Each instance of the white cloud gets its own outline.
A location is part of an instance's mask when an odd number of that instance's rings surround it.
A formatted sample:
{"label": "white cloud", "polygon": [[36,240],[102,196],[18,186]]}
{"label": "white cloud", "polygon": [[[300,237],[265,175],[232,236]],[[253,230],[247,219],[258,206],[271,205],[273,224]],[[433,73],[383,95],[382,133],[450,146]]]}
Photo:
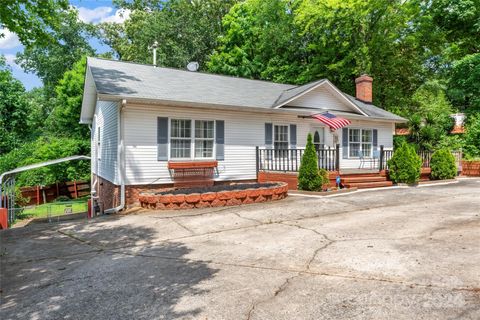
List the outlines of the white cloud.
{"label": "white cloud", "polygon": [[82,7],[78,7],[79,17],[80,20],[87,23],[101,23],[105,22],[122,23],[128,18],[130,14],[130,10],[122,10],[124,9],[115,10],[111,7],[102,6],[92,9]]}
{"label": "white cloud", "polygon": [[1,37],[0,38],[0,49],[9,49],[21,46],[21,44],[17,35],[16,34],[11,32],[7,29],[0,29],[0,34],[2,34],[5,36]]}
{"label": "white cloud", "polygon": [[7,63],[8,64],[14,66],[12,65],[16,65],[15,61],[14,61],[16,57],[14,54],[5,54],[4,56]]}
{"label": "white cloud", "polygon": [[130,14],[131,11],[127,9],[120,9],[115,11],[114,15],[110,16],[107,17],[101,20],[101,22],[105,22],[122,23],[129,18]]}

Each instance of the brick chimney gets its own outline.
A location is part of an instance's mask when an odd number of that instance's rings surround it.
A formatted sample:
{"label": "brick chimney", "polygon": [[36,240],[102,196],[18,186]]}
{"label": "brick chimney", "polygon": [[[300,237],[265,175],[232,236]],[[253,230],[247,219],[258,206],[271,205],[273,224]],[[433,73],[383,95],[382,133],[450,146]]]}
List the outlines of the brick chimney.
{"label": "brick chimney", "polygon": [[356,87],[356,97],[357,99],[367,103],[372,103],[373,99],[372,92],[372,86],[373,78],[365,74],[364,74],[359,77],[355,79]]}

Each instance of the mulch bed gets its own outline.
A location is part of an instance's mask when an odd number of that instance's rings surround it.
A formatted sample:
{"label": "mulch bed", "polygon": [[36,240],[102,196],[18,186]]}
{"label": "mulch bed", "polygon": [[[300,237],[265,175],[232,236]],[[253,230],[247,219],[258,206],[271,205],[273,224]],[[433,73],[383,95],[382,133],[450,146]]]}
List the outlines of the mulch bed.
{"label": "mulch bed", "polygon": [[242,184],[218,185],[207,187],[186,188],[170,190],[159,192],[154,193],[155,195],[159,195],[174,194],[172,195],[183,194],[203,193],[212,192],[239,190],[253,189],[260,188],[267,188],[272,187],[278,185],[278,183],[244,183]]}

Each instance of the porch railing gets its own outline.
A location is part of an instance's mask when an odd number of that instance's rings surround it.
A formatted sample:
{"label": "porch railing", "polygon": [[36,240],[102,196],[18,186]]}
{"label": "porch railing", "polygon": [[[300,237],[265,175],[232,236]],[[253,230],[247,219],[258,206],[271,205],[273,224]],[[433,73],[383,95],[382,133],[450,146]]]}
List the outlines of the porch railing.
{"label": "porch railing", "polygon": [[[392,150],[387,150],[382,146],[380,146],[380,152],[379,169],[380,171],[389,169],[388,165],[388,161],[393,157],[394,151]],[[434,152],[430,151],[420,151],[416,154],[418,154],[422,160],[422,168],[430,168],[431,158]],[[457,167],[460,171],[461,167],[462,151],[452,151],[452,154],[455,158]]]}
{"label": "porch railing", "polygon": [[[305,151],[305,148],[285,149],[268,149],[256,147],[256,154],[257,172],[262,171],[298,172],[300,168],[301,160]],[[340,162],[339,155],[339,144],[334,148],[322,148],[316,150],[317,155],[318,167],[330,171],[338,171]]]}

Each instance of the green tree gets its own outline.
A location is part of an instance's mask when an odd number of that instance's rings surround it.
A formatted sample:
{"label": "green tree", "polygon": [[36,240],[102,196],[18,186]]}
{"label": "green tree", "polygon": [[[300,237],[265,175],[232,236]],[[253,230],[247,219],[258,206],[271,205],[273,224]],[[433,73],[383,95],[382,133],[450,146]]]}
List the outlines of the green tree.
{"label": "green tree", "polygon": [[30,72],[36,74],[42,81],[49,96],[54,96],[54,88],[65,72],[71,69],[74,63],[78,61],[81,57],[94,54],[94,50],[90,45],[88,40],[92,35],[94,31],[93,26],[84,23],[79,20],[77,12],[73,9],[60,13],[61,20],[59,30],[51,34],[55,41],[50,41],[40,45],[39,44],[27,45],[22,53],[18,53],[16,61],[26,72]]}
{"label": "green tree", "polygon": [[56,96],[52,100],[54,107],[46,121],[48,133],[58,136],[65,136],[88,140],[90,133],[88,127],[79,123],[83,94],[85,72],[86,68],[86,58],[84,57],[74,64],[73,68],[65,73],[55,89]]}
{"label": "green tree", "polygon": [[453,120],[450,115],[454,112],[445,93],[445,87],[437,81],[429,81],[418,88],[412,96],[412,103],[409,107],[402,110],[403,115],[409,119],[408,124],[410,131],[409,141],[414,143],[420,150],[435,150],[438,145],[439,141],[447,140],[448,135],[452,128],[453,124]]}
{"label": "green tree", "polygon": [[436,33],[442,33],[445,40],[445,49],[443,55],[446,62],[459,59],[466,55],[480,51],[480,43],[479,39],[480,25],[480,0],[436,0],[431,2],[428,12],[432,26],[431,30]]}
{"label": "green tree", "polygon": [[[0,28],[6,28],[17,35],[22,43],[27,46],[34,43],[39,44],[44,44],[53,41],[52,32],[60,29],[61,27],[59,18],[64,10],[68,10],[69,0],[51,0],[47,1],[37,0],[2,0],[0,8]],[[0,29],[0,37],[4,36]]]}
{"label": "green tree", "polygon": [[209,70],[212,72],[237,76],[277,81],[281,82],[300,83],[303,79],[298,75],[301,71],[300,66],[305,63],[305,44],[294,21],[294,11],[298,5],[298,1],[275,0],[251,0],[236,4],[224,18],[223,23],[225,32],[219,39],[219,46],[212,55],[208,64]]}
{"label": "green tree", "polygon": [[[465,110],[470,113],[476,112],[480,112],[480,53],[468,55],[454,63],[451,72],[449,82],[449,95],[453,102],[461,109]],[[477,42],[480,42],[480,38]]]}
{"label": "green tree", "polygon": [[324,183],[323,179],[321,175],[319,175],[319,171],[316,151],[313,143],[311,134],[308,134],[306,147],[302,158],[298,176],[298,187],[300,190],[313,191],[317,191],[321,189]]}
{"label": "green tree", "polygon": [[217,38],[222,31],[222,17],[237,0],[197,0],[193,1],[181,0],[170,0],[168,1],[116,1],[121,7],[133,10],[129,18],[124,24],[104,23],[99,26],[103,41],[113,49],[114,54],[123,60],[145,63],[152,63],[152,52],[150,48],[156,40],[159,44],[157,55],[157,63],[162,66],[185,68],[188,62],[193,61],[199,62],[202,69],[208,56],[217,45]]}
{"label": "green tree", "polygon": [[480,158],[480,113],[476,114],[472,114],[469,118],[466,127],[466,132],[464,136],[465,143],[464,144],[464,153],[467,158]]}
{"label": "green tree", "polygon": [[6,66],[5,58],[0,55],[0,155],[5,153],[19,146],[30,134],[30,129],[28,120],[31,107],[28,100],[25,95],[25,89],[19,80],[14,78],[10,68]]}
{"label": "green tree", "polygon": [[[88,140],[67,138],[49,137],[43,136],[32,142],[26,143],[6,154],[0,156],[0,172],[11,170],[17,167],[75,155],[89,155],[90,151],[90,145]],[[19,186],[30,186],[51,184],[57,182],[77,180],[90,180],[90,162],[82,160],[59,164],[28,171],[20,174],[16,177],[16,184]]]}

